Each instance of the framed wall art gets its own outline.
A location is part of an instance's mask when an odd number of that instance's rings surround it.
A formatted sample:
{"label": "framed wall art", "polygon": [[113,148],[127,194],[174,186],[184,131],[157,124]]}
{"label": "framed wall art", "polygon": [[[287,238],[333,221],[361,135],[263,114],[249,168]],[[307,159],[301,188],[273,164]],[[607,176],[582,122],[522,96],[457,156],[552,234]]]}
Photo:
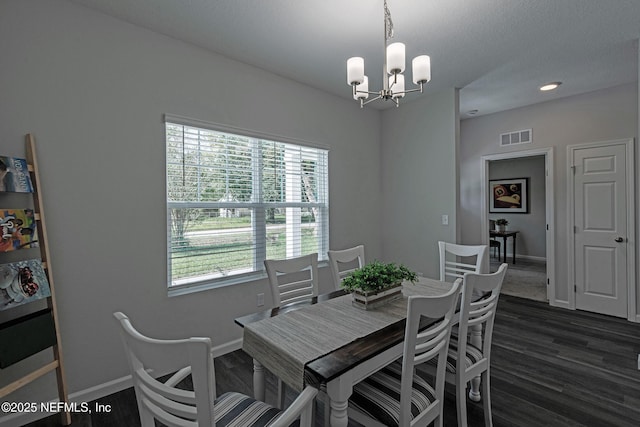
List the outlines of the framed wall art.
{"label": "framed wall art", "polygon": [[528,213],[529,209],[528,202],[528,178],[514,178],[516,179],[489,180],[490,208],[490,213]]}

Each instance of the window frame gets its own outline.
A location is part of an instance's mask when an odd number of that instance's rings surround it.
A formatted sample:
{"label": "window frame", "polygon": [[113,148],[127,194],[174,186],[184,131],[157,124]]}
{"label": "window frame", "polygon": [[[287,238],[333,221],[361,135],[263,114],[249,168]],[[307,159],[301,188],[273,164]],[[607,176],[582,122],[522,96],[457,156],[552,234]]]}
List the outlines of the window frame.
{"label": "window frame", "polygon": [[[253,248],[254,263],[253,271],[231,275],[226,277],[204,277],[199,279],[184,280],[185,283],[175,284],[176,280],[172,278],[172,258],[171,209],[180,208],[249,208],[256,213],[271,207],[293,207],[318,208],[321,213],[316,220],[317,226],[321,236],[318,240],[318,257],[321,264],[327,260],[327,252],[329,248],[329,150],[327,146],[298,139],[269,134],[185,117],[171,114],[164,114],[165,172],[165,193],[166,209],[167,243],[166,253],[167,257],[167,287],[169,296],[175,296],[208,289],[236,285],[266,278],[266,272],[260,260],[266,258],[265,247],[257,243]],[[167,155],[168,146],[167,129],[167,124],[172,124],[197,128],[214,132],[226,133],[254,139],[297,146],[301,149],[315,149],[324,151],[324,162],[323,181],[320,185],[325,190],[319,195],[322,200],[314,202],[268,202],[253,200],[249,202],[177,202],[169,200],[169,159]],[[257,224],[252,220],[251,230],[257,238],[261,238],[266,242],[266,227],[258,236],[256,228],[264,226],[264,222]],[[258,186],[262,186],[264,179],[259,173],[258,180],[252,178],[252,185],[256,190],[256,181],[259,181]],[[257,197],[262,198],[261,187]]]}

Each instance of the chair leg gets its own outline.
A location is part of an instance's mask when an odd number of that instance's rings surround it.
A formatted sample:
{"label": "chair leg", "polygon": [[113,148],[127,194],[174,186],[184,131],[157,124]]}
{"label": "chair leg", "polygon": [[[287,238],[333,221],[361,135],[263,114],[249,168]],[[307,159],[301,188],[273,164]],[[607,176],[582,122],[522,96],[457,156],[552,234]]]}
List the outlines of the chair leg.
{"label": "chair leg", "polygon": [[466,381],[462,378],[458,376],[456,383],[456,399],[457,413],[458,427],[467,427],[466,393]]}
{"label": "chair leg", "polygon": [[282,380],[278,378],[277,383],[277,407],[282,410],[284,410],[285,406],[285,385],[282,381]]}
{"label": "chair leg", "polygon": [[491,404],[490,391],[490,380],[489,369],[482,374],[482,386],[483,402],[483,406],[485,421],[485,427],[493,427],[492,420]]}
{"label": "chair leg", "polygon": [[[469,337],[468,342],[478,348],[482,348],[482,325],[474,325],[469,328]],[[468,396],[472,401],[477,402],[481,401],[480,384],[481,378],[479,374],[478,376],[472,379],[470,383],[470,387]]]}
{"label": "chair leg", "polygon": [[327,394],[325,393],[323,397],[324,399],[323,403],[324,413],[323,412],[324,418],[324,426],[328,427],[329,425],[330,427],[330,415],[331,411],[330,404],[330,400]]}
{"label": "chair leg", "polygon": [[155,421],[154,417],[150,411],[144,407],[144,406],[140,401],[138,405],[139,411],[139,413],[142,427],[155,427]]}
{"label": "chair leg", "polygon": [[441,404],[441,408],[438,416],[434,419],[433,423],[434,427],[444,427],[443,420],[442,401]]}

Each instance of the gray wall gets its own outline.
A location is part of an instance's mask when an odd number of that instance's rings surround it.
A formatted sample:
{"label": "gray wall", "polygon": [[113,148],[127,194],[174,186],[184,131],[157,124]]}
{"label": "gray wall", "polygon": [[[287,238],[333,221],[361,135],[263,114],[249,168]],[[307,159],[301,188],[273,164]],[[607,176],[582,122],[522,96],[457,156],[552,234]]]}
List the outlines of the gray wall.
{"label": "gray wall", "polygon": [[[458,218],[462,232],[462,243],[481,241],[481,187],[484,183],[481,174],[481,156],[539,148],[554,147],[555,209],[556,299],[561,302],[568,300],[567,261],[567,240],[569,236],[567,229],[567,167],[566,146],[573,144],[637,137],[638,124],[638,90],[635,84],[629,84],[507,111],[461,121],[460,166],[460,195],[461,205]],[[499,136],[502,132],[533,128],[533,143],[522,146],[500,147]]]}
{"label": "gray wall", "polygon": [[[493,161],[489,162],[489,180],[499,179],[528,178],[528,190],[529,196],[528,200],[529,210],[527,214],[499,213],[489,213],[489,219],[505,218],[509,221],[508,230],[518,230],[516,250],[517,255],[531,258],[546,259],[546,246],[545,189],[545,160],[543,155],[522,158]],[[508,239],[507,248],[508,253],[512,253],[511,239]]]}
{"label": "gray wall", "polygon": [[[166,228],[164,112],[320,144],[330,148],[330,246],[335,249],[364,243],[368,259],[398,260],[426,273],[435,273],[437,239],[453,240],[455,221],[455,143],[457,132],[457,95],[453,89],[383,113],[373,109],[360,109],[357,104],[112,18],[63,0],[7,0],[0,2],[0,90],[2,101],[0,154],[24,157],[24,134],[35,134],[51,250],[69,392],[81,401],[101,396],[122,386],[127,367],[112,312],[126,311],[141,330],[152,336],[181,337],[187,334],[213,337],[214,345],[229,343],[241,337],[241,329],[233,324],[233,318],[256,310],[256,293],[267,292],[266,280],[169,298],[166,287]],[[56,397],[53,374],[11,395],[13,401],[44,401]],[[1,371],[0,387],[51,358],[48,351]],[[330,272],[321,268],[321,289],[330,289]],[[449,213],[449,227],[439,226],[439,214]],[[1,425],[14,425],[15,421],[3,416]],[[409,246],[401,244],[403,238],[414,238]],[[404,166],[410,164],[417,179]]]}
{"label": "gray wall", "polygon": [[[382,146],[382,191],[384,196],[383,211],[383,253],[386,259],[393,261],[402,261],[412,268],[428,277],[439,277],[438,262],[439,258],[437,240],[456,242],[456,203],[457,199],[456,168],[458,92],[452,89],[438,94],[425,96],[417,101],[401,106],[401,115],[394,108],[383,113]],[[441,215],[449,215],[449,225],[442,225]]]}
{"label": "gray wall", "polygon": [[[364,243],[369,257],[381,257],[380,220],[380,111],[359,109],[356,103],[344,100],[75,5],[61,0],[31,1],[11,0],[0,2],[0,56],[4,58],[0,73],[2,154],[24,157],[24,134],[31,132],[36,137],[58,303],[69,391],[75,393],[126,375],[127,369],[112,313],[118,309],[128,313],[141,329],[151,335],[175,337],[187,334],[213,337],[215,346],[242,336],[232,318],[257,310],[255,294],[267,291],[264,281],[167,298],[166,259],[165,153],[163,113],[171,113],[326,145],[330,150],[331,246],[337,248]],[[11,397],[25,401],[46,400],[56,396],[51,375]],[[4,385],[36,364],[27,360],[1,373]],[[323,289],[331,287],[329,269],[322,269]]]}

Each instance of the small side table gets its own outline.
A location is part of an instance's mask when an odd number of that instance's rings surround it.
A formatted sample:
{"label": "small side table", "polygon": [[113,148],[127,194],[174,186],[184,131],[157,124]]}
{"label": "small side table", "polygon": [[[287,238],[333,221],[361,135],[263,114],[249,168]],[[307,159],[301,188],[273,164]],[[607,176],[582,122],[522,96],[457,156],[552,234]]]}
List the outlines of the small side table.
{"label": "small side table", "polygon": [[512,236],[512,263],[516,265],[516,235],[520,232],[516,230],[502,231],[490,230],[490,237],[502,237],[503,241],[503,262],[507,262],[507,257],[506,253],[507,245],[507,238]]}

